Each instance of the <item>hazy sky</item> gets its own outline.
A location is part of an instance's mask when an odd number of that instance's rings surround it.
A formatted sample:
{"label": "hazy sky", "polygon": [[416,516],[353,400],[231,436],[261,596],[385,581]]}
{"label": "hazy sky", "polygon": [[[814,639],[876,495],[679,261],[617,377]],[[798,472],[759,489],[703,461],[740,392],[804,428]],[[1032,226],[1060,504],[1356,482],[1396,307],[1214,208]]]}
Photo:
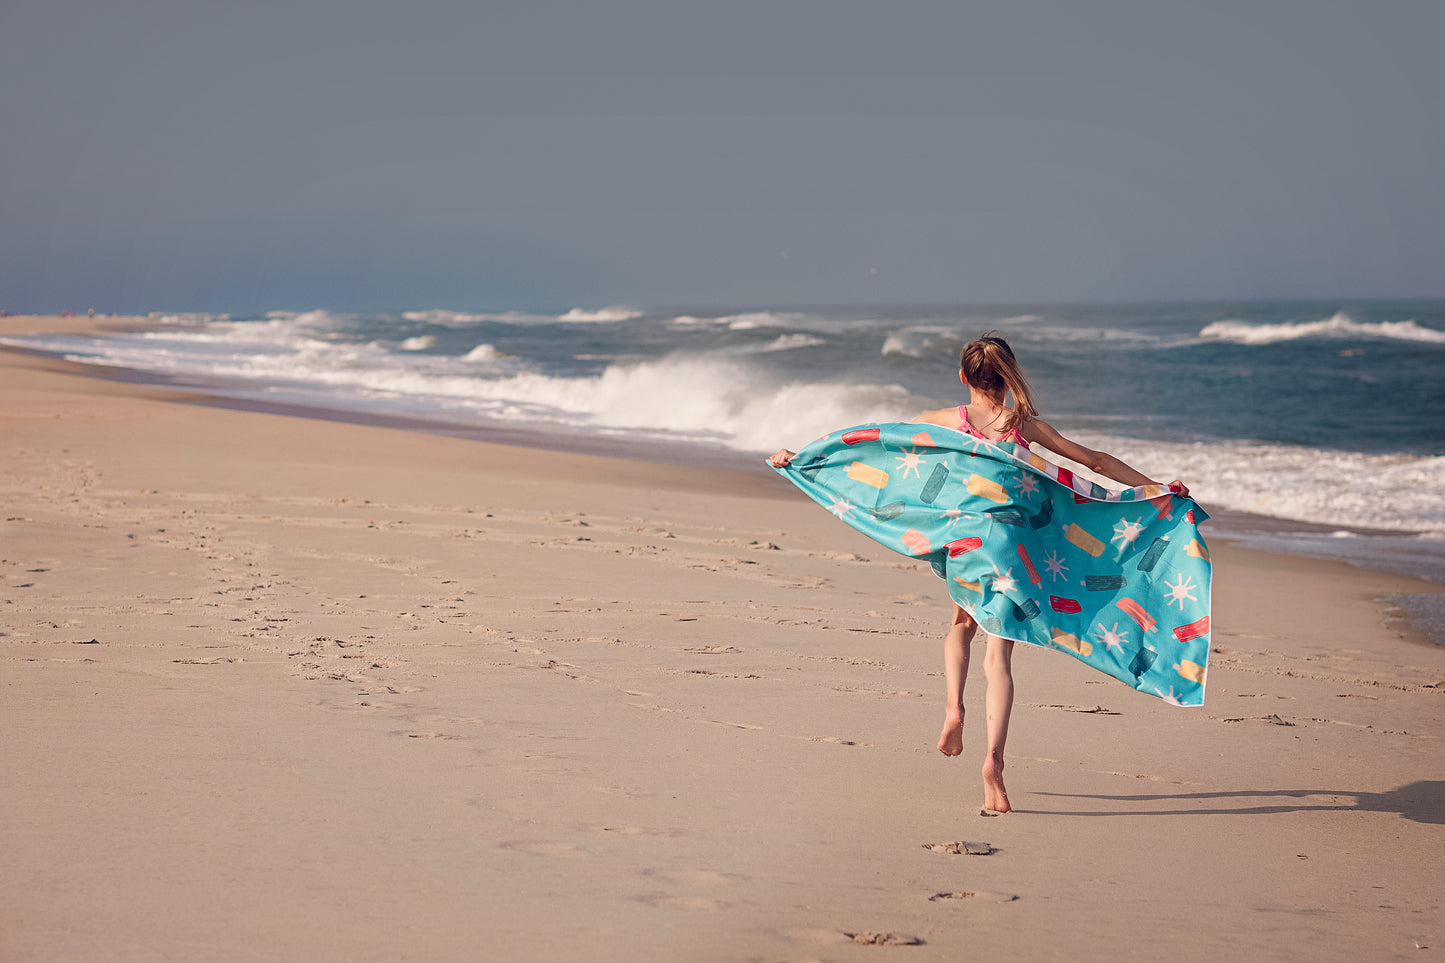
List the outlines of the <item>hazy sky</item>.
{"label": "hazy sky", "polygon": [[0,0],[0,307],[12,310],[541,309],[601,304],[762,306],[1003,301],[1445,295],[1445,4],[1438,0],[1113,2],[1102,0],[959,2],[489,2]]}

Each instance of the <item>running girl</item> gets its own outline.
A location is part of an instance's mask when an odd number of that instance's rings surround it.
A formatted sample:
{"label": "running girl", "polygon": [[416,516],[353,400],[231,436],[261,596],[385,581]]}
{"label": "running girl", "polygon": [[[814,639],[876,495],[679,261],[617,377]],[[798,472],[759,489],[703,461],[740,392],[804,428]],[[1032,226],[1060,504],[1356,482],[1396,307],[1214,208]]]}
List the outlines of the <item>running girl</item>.
{"label": "running girl", "polygon": [[[1129,487],[1160,485],[1114,456],[1070,441],[1037,416],[1030,389],[1010,346],[993,331],[966,345],[961,352],[959,380],[969,391],[969,403],[926,412],[913,420],[957,430],[978,438],[1044,448]],[[985,634],[984,672],[987,683],[985,700],[987,749],[982,768],[985,810],[1008,813],[1011,809],[1003,779],[1005,747],[1014,694],[1011,661],[1014,642]],[[979,627],[966,610],[954,603],[952,623],[944,642],[945,720],[938,744],[939,751],[949,757],[961,755],[964,714],[963,692],[970,662],[971,644]],[[797,453],[783,448],[768,459],[774,467],[786,467]],[[1177,478],[1166,486],[1176,494],[1188,497],[1188,488]]]}

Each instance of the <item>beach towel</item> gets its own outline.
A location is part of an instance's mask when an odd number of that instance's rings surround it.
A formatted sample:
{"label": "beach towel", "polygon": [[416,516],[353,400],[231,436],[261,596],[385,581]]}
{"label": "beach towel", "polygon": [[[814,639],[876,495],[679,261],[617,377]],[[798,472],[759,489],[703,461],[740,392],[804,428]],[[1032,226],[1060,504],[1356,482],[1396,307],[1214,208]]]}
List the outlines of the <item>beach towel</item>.
{"label": "beach towel", "polygon": [[780,473],[841,520],[894,551],[929,562],[954,599],[992,636],[1060,650],[1142,692],[1185,707],[1203,704],[1210,642],[1211,562],[1197,526],[1209,517],[1197,504],[1158,485],[1111,491],[1042,458],[1024,445],[981,439],[953,429],[923,424],[872,424],[837,431],[804,447]]}

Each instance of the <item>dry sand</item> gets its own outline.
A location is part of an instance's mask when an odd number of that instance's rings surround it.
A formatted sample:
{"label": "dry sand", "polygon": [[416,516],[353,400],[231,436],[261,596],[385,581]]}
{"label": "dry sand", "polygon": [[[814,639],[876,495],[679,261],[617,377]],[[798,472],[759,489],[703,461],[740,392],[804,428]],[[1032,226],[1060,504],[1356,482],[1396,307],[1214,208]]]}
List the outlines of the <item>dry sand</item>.
{"label": "dry sand", "polygon": [[[1440,893],[1445,840],[1445,650],[1411,641],[1375,599],[1439,586],[1337,564],[1246,551],[1216,539],[1215,644],[1207,706],[1184,710],[1141,695],[1057,653],[1019,646],[1007,780],[1017,814],[980,817],[982,676],[975,666],[962,760],[938,754],[946,593],[929,572],[852,532],[766,472],[705,472],[193,405],[177,392],[86,377],[80,367],[5,351],[0,367],[0,960],[628,960],[1115,959],[1432,959],[1445,952]],[[988,856],[930,852],[927,843],[987,842]],[[912,946],[858,945],[849,933],[912,936]],[[0,331],[37,330],[45,321],[7,318]]]}

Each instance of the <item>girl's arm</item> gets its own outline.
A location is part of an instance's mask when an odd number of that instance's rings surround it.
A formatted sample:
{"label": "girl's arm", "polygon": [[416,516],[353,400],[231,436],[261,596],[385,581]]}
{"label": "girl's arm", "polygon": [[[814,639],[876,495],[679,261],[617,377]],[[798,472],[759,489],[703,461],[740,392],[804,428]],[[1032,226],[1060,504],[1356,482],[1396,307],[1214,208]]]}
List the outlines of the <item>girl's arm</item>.
{"label": "girl's arm", "polygon": [[[1066,438],[1041,419],[1030,419],[1020,432],[1027,442],[1038,444],[1093,471],[1131,487],[1163,484],[1149,478],[1111,454],[1087,448]],[[1166,486],[1187,498],[1189,489],[1179,479],[1175,479]]]}

